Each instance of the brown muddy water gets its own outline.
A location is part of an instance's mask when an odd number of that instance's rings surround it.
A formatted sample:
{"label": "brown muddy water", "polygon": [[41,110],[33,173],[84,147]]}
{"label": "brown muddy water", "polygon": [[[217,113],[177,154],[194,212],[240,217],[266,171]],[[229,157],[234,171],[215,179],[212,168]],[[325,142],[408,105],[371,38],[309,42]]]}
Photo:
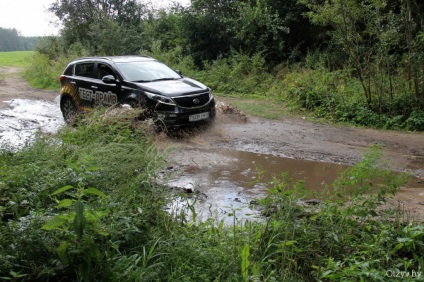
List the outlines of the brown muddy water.
{"label": "brown muddy water", "polygon": [[187,198],[175,200],[174,204],[168,208],[176,214],[182,213],[191,220],[195,209],[197,219],[202,220],[209,218],[219,219],[230,225],[234,220],[241,221],[259,217],[260,212],[249,203],[265,196],[270,186],[268,183],[272,181],[274,177],[279,177],[284,171],[294,181],[304,180],[307,188],[312,191],[321,191],[331,184],[347,166],[313,161],[308,161],[277,157],[276,156],[239,151],[234,151],[221,149],[197,150],[186,149],[175,153],[170,156],[180,166],[175,174],[168,182],[168,186],[194,191]]}
{"label": "brown muddy water", "polygon": [[[319,192],[331,191],[331,183],[350,166],[316,161],[309,161],[279,157],[271,155],[221,149],[184,149],[175,151],[170,158],[180,166],[172,168],[174,175],[167,181],[170,187],[186,190],[190,191],[185,198],[178,198],[167,208],[170,212],[187,220],[193,220],[193,214],[198,222],[211,218],[222,221],[226,224],[231,224],[235,221],[240,222],[251,220],[256,220],[260,218],[260,207],[251,204],[266,196],[268,189],[272,187],[273,177],[281,177],[282,173],[286,173],[292,182],[304,181],[308,196],[304,199],[319,198]],[[415,177],[410,183],[410,187],[417,186]]]}

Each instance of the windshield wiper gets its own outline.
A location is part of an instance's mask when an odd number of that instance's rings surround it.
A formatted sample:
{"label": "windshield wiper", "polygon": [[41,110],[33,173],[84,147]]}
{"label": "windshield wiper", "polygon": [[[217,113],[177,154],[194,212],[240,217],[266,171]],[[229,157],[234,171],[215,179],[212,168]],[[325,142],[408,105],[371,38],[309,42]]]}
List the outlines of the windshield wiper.
{"label": "windshield wiper", "polygon": [[130,82],[134,82],[137,83],[152,82],[160,81],[173,80],[177,80],[181,78],[158,78],[160,79],[146,80],[135,80]]}
{"label": "windshield wiper", "polygon": [[130,82],[139,83],[148,82],[152,82],[152,80],[135,80]]}
{"label": "windshield wiper", "polygon": [[179,78],[161,78],[157,79],[151,80],[152,82],[157,81],[162,81],[171,80],[175,80]]}

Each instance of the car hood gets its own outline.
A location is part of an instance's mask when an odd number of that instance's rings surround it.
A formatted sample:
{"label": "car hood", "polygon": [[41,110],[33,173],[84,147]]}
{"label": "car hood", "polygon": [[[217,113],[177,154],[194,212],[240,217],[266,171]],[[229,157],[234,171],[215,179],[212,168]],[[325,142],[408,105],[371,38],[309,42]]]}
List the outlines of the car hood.
{"label": "car hood", "polygon": [[177,96],[185,94],[195,93],[205,91],[208,89],[205,85],[195,80],[188,78],[181,78],[183,79],[173,80],[157,81],[149,82],[137,83],[138,86],[144,90],[151,92],[168,96]]}

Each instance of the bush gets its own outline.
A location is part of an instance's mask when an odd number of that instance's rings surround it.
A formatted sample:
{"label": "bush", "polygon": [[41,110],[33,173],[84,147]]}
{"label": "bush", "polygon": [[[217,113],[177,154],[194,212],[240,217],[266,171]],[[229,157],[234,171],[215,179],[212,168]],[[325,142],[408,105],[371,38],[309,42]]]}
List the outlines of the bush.
{"label": "bush", "polygon": [[406,120],[404,124],[405,124],[405,128],[412,131],[424,131],[424,112],[423,110],[415,109]]}
{"label": "bush", "polygon": [[404,129],[422,131],[422,110],[418,109],[419,101],[400,91],[398,95],[391,98],[385,96],[371,104],[367,104],[363,95],[360,83],[349,74],[342,71],[330,71],[322,68],[314,69],[308,69],[300,68],[287,73],[280,84],[280,100],[294,110],[305,110],[318,117],[339,122],[343,122],[358,125],[389,129]]}
{"label": "bush", "polygon": [[46,43],[46,47],[40,46],[38,52],[35,52],[31,59],[30,64],[24,71],[23,76],[28,81],[30,85],[36,88],[57,90],[60,89],[59,77],[62,73],[68,63],[79,57],[86,56],[88,53],[81,44],[77,43],[69,47],[66,52],[58,53],[61,49],[56,44],[52,44],[53,47]]}

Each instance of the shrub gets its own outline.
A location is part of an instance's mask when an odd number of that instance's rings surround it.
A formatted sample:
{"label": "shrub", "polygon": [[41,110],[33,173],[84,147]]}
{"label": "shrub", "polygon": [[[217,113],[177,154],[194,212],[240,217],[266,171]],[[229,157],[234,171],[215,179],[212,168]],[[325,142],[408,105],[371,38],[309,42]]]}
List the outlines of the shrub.
{"label": "shrub", "polygon": [[405,128],[412,131],[424,131],[424,111],[422,110],[417,109],[413,111],[412,112],[406,120],[404,124],[405,124]]}

